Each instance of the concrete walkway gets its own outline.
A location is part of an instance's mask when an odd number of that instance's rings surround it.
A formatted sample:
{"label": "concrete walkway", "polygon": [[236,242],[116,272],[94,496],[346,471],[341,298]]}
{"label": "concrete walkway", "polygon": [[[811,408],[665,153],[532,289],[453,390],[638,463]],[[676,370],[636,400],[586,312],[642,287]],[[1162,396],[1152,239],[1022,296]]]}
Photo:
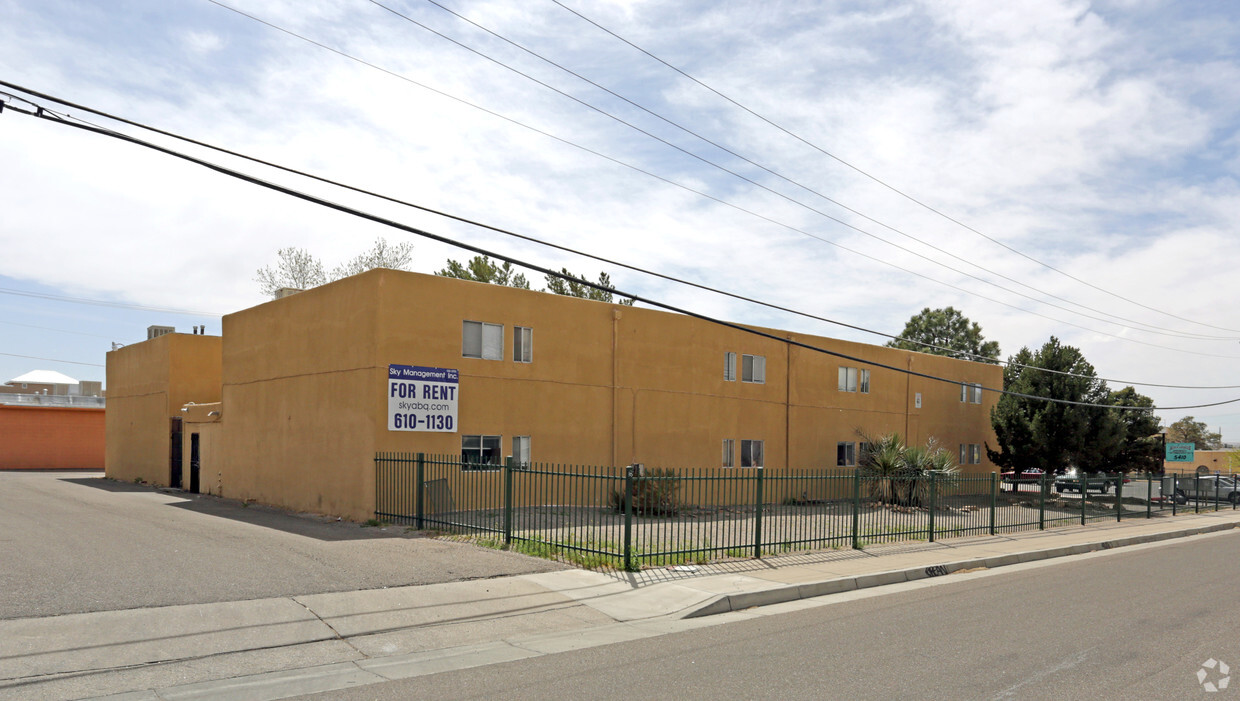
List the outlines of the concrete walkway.
{"label": "concrete walkway", "polygon": [[0,621],[0,698],[233,699],[275,699],[500,662],[647,637],[821,604],[806,599],[913,582],[930,578],[946,583],[1006,566],[1187,537],[1220,537],[1240,526],[1240,511],[1224,511],[1002,536],[954,539],[938,543],[912,543],[701,566],[614,573],[570,570],[464,582],[206,604],[148,608]]}

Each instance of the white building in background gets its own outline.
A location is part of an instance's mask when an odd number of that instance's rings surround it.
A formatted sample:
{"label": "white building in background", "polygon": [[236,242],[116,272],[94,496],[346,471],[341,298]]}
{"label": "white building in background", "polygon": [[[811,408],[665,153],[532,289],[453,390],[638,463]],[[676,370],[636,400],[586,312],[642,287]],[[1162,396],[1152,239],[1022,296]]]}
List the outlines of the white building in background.
{"label": "white building in background", "polygon": [[103,390],[101,381],[81,381],[59,372],[48,370],[35,370],[11,379],[0,386],[0,404],[54,404],[103,406]]}

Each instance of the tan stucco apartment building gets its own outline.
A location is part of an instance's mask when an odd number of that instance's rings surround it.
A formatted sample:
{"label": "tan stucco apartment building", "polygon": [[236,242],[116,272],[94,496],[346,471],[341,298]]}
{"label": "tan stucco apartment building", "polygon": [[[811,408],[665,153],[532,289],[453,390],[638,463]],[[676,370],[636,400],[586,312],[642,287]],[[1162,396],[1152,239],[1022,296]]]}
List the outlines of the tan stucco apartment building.
{"label": "tan stucco apartment building", "polygon": [[[374,514],[374,456],[380,450],[460,455],[473,462],[526,461],[608,466],[636,463],[667,468],[816,469],[855,465],[860,431],[872,436],[893,431],[918,444],[933,438],[960,456],[965,472],[990,472],[983,444],[995,444],[988,416],[997,396],[974,386],[1001,387],[1001,367],[796,333],[766,330],[778,340],[677,314],[381,268],[228,315],[220,337],[169,334],[110,352],[107,363],[107,475],[189,487],[192,466],[198,491],[361,520]],[[779,340],[788,339],[867,361],[952,380],[947,383],[816,352]]]}

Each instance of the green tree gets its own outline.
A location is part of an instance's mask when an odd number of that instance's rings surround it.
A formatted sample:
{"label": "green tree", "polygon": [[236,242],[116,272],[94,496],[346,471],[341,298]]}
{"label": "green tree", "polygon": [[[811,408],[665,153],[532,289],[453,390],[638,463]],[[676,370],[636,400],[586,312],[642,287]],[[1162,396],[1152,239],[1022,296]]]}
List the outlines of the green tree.
{"label": "green tree", "polygon": [[986,362],[995,362],[1001,353],[998,342],[984,340],[980,326],[949,305],[940,309],[925,308],[907,322],[900,339],[887,342],[888,347]]}
{"label": "green tree", "polygon": [[[545,276],[547,286],[546,291],[562,295],[605,302],[613,302],[613,294],[610,290],[614,288],[606,271],[599,274],[598,284],[608,290],[600,290],[572,280],[567,280],[549,275]],[[566,268],[562,268],[561,272],[566,275],[586,280],[590,278],[572,273]],[[630,305],[634,304],[634,299],[620,299],[617,303],[624,305]]]}
{"label": "green tree", "polygon": [[1004,390],[1031,396],[1002,395],[990,415],[998,443],[997,451],[987,444],[988,457],[996,464],[1020,474],[1038,467],[1054,474],[1075,465],[1091,471],[1105,468],[1124,442],[1124,429],[1113,409],[1043,401],[1031,397],[1041,397],[1092,404],[1107,404],[1111,397],[1105,381],[1098,379],[1093,367],[1076,348],[1062,344],[1054,336],[1036,352],[1024,348],[1010,359],[1004,373]]}
{"label": "green tree", "polygon": [[1166,440],[1170,443],[1193,443],[1196,450],[1216,450],[1221,448],[1221,434],[1209,431],[1208,426],[1205,422],[1195,421],[1193,416],[1186,416],[1168,426]]}
{"label": "green tree", "polygon": [[1116,419],[1123,432],[1120,445],[1113,455],[1104,458],[1101,469],[1108,471],[1119,471],[1156,472],[1162,469],[1162,446],[1158,435],[1161,422],[1153,412],[1154,400],[1137,392],[1132,386],[1109,393],[1109,403],[1119,407],[1145,407],[1141,410],[1114,410]]}
{"label": "green tree", "polygon": [[528,281],[523,274],[515,271],[511,263],[504,261],[502,265],[486,256],[479,255],[472,258],[464,265],[454,260],[449,259],[444,269],[437,272],[436,275],[454,278],[507,286],[523,289],[531,289]]}

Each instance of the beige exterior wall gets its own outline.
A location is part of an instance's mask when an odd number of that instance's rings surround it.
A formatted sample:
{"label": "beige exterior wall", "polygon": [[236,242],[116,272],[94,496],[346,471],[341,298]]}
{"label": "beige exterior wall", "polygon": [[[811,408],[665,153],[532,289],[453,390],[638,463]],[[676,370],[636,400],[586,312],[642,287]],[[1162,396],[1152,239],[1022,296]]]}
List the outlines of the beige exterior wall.
{"label": "beige exterior wall", "polygon": [[170,477],[171,419],[180,415],[180,407],[189,402],[204,403],[220,401],[221,337],[180,334],[168,334],[154,339],[126,346],[107,354],[108,403],[105,412],[105,474],[113,479],[126,480],[140,479],[155,484],[168,485]]}
{"label": "beige exterior wall", "polygon": [[[391,451],[460,455],[462,434],[501,435],[503,454],[511,453],[513,436],[529,436],[533,461],[605,467],[640,462],[650,467],[719,468],[724,438],[734,440],[738,467],[742,440],[763,440],[767,469],[835,467],[837,442],[859,442],[858,430],[872,435],[895,431],[921,443],[933,436],[954,455],[960,444],[995,444],[988,416],[997,396],[987,392],[980,403],[960,402],[960,386],[871,367],[869,394],[837,390],[838,368],[867,366],[681,315],[411,273],[376,270],[225,316],[219,375],[222,416],[202,454],[205,492],[210,476],[221,495],[363,520],[374,514],[374,452]],[[161,434],[166,457],[167,409],[180,404],[142,403],[172,381],[159,377],[193,370],[188,365],[167,369],[160,364],[159,338],[109,354],[109,421],[126,426],[138,455],[156,454]],[[452,433],[388,431],[387,367],[391,364],[454,368],[460,372],[459,422]],[[1001,367],[772,330],[775,335],[867,360],[991,387],[1002,386]],[[462,358],[462,323],[467,320],[504,325],[502,360]],[[514,326],[533,328],[533,363],[513,362]],[[741,382],[743,354],[765,357],[765,383]],[[109,447],[109,463],[141,465],[143,477],[156,474],[157,459],[121,460],[127,449]],[[724,353],[737,353],[737,380],[724,379]],[[962,466],[969,472],[990,472],[983,448],[982,464]],[[156,356],[143,363],[122,353]],[[156,376],[144,385],[144,372]]]}

